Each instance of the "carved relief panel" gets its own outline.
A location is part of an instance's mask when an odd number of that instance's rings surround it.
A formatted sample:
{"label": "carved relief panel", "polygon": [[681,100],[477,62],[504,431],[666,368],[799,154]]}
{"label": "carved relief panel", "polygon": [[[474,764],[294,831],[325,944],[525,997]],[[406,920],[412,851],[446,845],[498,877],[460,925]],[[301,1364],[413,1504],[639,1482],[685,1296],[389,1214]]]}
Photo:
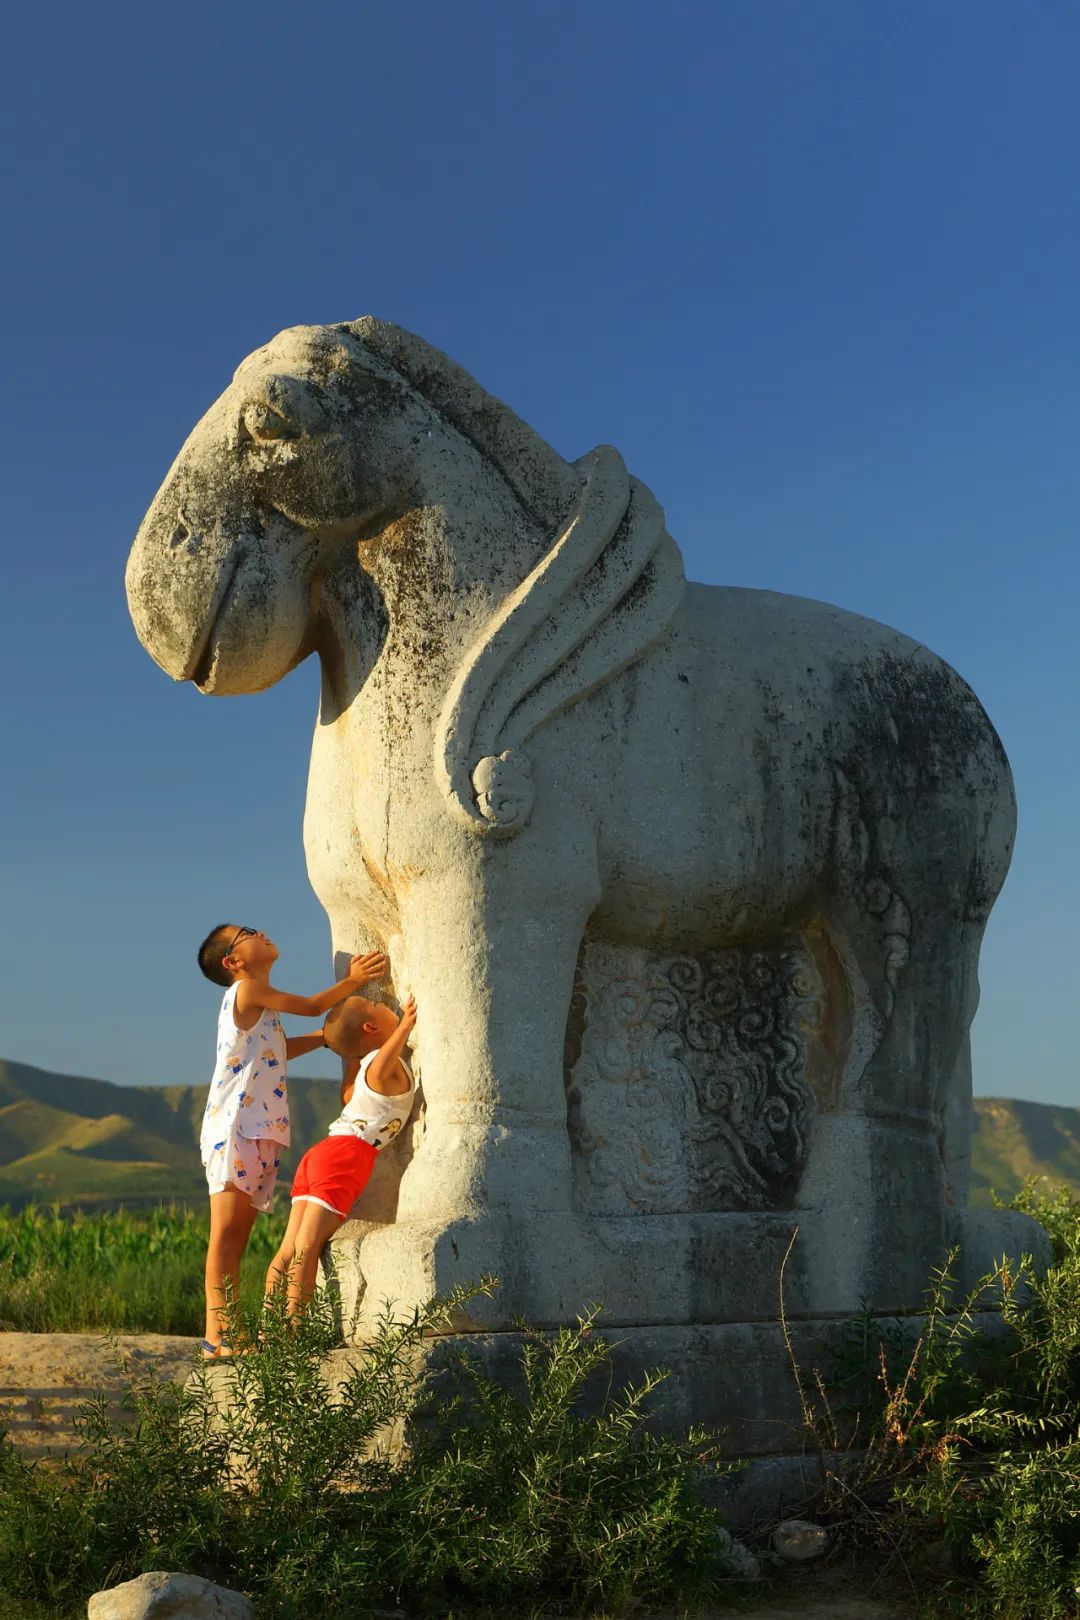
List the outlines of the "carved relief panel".
{"label": "carved relief panel", "polygon": [[567,1031],[566,1080],[576,1206],[597,1214],[656,1213],[782,1207],[793,1198],[816,1101],[807,1073],[808,1050],[824,1020],[823,978],[806,942],[792,935],[763,950],[725,949],[694,956],[664,955],[587,938],[582,948]]}

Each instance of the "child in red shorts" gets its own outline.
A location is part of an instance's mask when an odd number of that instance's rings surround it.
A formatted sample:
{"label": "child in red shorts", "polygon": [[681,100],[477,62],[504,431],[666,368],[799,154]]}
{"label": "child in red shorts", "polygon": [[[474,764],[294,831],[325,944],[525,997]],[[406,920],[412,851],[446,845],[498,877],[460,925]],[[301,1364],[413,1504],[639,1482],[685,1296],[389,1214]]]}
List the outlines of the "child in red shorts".
{"label": "child in red shorts", "polygon": [[341,1092],[343,1107],[341,1115],[330,1125],[328,1136],[307,1151],[298,1165],[292,1187],[292,1212],[282,1242],[267,1271],[266,1285],[268,1294],[286,1276],[289,1315],[296,1314],[313,1295],[320,1253],[330,1237],[345,1220],[370,1177],[377,1153],[397,1136],[409,1119],[417,1087],[403,1054],[416,1023],[416,1006],[412,996],[406,1000],[399,1020],[390,1009],[354,994],[334,1008],[323,1024],[326,1044],[348,1058]]}

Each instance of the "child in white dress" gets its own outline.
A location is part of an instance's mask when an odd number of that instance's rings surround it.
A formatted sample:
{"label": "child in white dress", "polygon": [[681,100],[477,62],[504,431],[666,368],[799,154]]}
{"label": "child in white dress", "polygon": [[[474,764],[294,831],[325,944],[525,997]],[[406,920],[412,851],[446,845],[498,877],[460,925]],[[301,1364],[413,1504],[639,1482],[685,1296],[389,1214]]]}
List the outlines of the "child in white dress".
{"label": "child in white dress", "polygon": [[270,971],[279,954],[276,945],[260,930],[219,924],[201,944],[197,958],[205,977],[225,988],[218,1024],[216,1061],[199,1140],[210,1193],[210,1231],[205,1272],[206,1305],[204,1357],[215,1358],[232,1353],[221,1332],[227,1288],[237,1291],[239,1267],[257,1213],[271,1209],[281,1151],[289,1145],[290,1131],[286,1077],[287,1060],[325,1045],[323,1031],[286,1039],[278,1016],[281,1012],[320,1018],[363,984],[383,976],[387,961],[381,953],[353,957],[347,977],[315,996],[299,996],[275,989],[269,982]]}

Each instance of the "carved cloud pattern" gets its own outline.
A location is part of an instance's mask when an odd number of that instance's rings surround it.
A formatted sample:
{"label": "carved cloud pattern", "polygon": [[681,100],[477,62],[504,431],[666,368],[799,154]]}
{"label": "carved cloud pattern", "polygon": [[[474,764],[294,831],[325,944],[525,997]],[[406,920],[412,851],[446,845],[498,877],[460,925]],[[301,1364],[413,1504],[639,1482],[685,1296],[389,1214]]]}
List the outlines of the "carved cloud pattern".
{"label": "carved cloud pattern", "polygon": [[781,1207],[792,1197],[804,1156],[815,1099],[806,1078],[806,1029],[817,1021],[823,990],[813,959],[798,938],[788,937],[766,950],[717,949],[698,957],[659,954],[588,940],[582,950],[567,1049],[568,1125],[572,1144],[575,1197],[580,1208],[596,1213],[673,1212]]}

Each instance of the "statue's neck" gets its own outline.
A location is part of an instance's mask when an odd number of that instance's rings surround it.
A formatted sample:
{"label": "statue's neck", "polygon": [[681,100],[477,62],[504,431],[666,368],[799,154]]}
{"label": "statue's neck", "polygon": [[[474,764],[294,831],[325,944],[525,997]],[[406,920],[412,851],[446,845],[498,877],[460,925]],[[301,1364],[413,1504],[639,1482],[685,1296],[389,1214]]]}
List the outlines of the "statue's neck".
{"label": "statue's neck", "polygon": [[358,559],[382,598],[392,632],[409,636],[420,616],[437,621],[451,641],[467,634],[471,640],[485,618],[529,572],[546,549],[546,537],[516,514],[505,522],[492,522],[490,515],[473,511],[461,519],[445,502],[411,507],[372,538],[359,542]]}
{"label": "statue's neck", "polygon": [[526,575],[551,544],[555,527],[528,513],[507,482],[491,465],[474,454],[461,455],[431,440],[413,468],[403,512],[359,545],[359,560],[383,594],[393,620],[399,603],[407,615],[419,598],[438,604],[440,616],[453,620],[463,612],[472,620],[482,603],[491,611]]}
{"label": "statue's neck", "polygon": [[[374,596],[384,628],[377,660],[390,672],[399,665],[419,686],[443,693],[489,616],[550,548],[555,534],[526,512],[504,480],[485,463],[457,463],[447,455],[427,479],[414,480],[404,510],[356,545],[356,557],[369,582],[365,590],[329,588],[337,602],[330,610],[344,684],[354,695],[370,673],[370,639],[358,617],[371,614]],[[569,484],[574,473],[562,462]]]}

